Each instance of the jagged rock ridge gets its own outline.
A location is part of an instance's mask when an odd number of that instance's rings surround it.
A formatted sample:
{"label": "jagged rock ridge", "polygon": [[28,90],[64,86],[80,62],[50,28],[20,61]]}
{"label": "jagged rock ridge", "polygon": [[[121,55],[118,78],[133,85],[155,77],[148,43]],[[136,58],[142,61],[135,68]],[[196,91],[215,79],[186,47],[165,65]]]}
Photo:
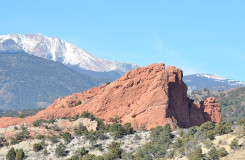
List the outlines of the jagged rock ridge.
{"label": "jagged rock ridge", "polygon": [[[0,127],[4,127],[15,124],[27,123],[31,124],[35,120],[42,118],[48,119],[52,116],[56,117],[71,116],[82,113],[86,111],[93,113],[94,115],[107,121],[112,117],[119,116],[122,123],[130,122],[135,129],[139,128],[142,124],[146,124],[147,129],[168,123],[174,128],[177,126],[186,128],[191,126],[200,125],[209,120],[216,124],[221,121],[220,103],[216,103],[214,97],[209,98],[197,104],[194,101],[187,97],[187,88],[185,84],[182,80],[183,74],[181,70],[169,65],[165,71],[165,64],[153,64],[146,67],[141,67],[126,73],[120,78],[108,85],[105,84],[88,90],[81,93],[75,93],[69,96],[59,98],[54,101],[54,103],[44,110],[40,112],[35,116],[22,119],[16,118],[0,118],[1,122]],[[76,106],[76,102],[80,100],[81,101],[80,105]]]}

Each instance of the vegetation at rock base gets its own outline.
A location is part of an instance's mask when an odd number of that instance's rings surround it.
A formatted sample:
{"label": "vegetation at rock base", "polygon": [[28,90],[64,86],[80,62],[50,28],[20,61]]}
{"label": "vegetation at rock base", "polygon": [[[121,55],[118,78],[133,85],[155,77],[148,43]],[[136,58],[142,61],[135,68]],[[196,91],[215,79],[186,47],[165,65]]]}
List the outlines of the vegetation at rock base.
{"label": "vegetation at rock base", "polygon": [[47,120],[41,119],[34,121],[33,124],[35,127],[41,126],[42,123],[47,123]]}
{"label": "vegetation at rock base", "polygon": [[[229,143],[226,142],[226,146],[234,150],[238,151],[245,148],[245,141],[240,140],[244,136],[245,130],[244,126],[245,122],[243,119],[233,123],[221,121],[217,126],[210,122],[207,122],[198,127],[196,126],[185,129],[177,129],[172,132],[170,125],[160,126],[153,128],[149,131],[142,130],[134,131],[130,123],[124,123],[123,125],[115,121],[114,123],[104,124],[103,120],[97,119],[93,114],[86,112],[83,114],[74,116],[69,118],[72,121],[76,121],[80,117],[88,117],[98,122],[100,126],[95,130],[88,131],[86,127],[81,123],[73,128],[73,132],[60,130],[59,135],[50,136],[38,135],[35,138],[40,142],[33,144],[33,151],[38,152],[44,157],[48,158],[55,153],[56,158],[64,157],[68,160],[80,160],[89,159],[93,160],[128,159],[136,160],[173,159],[178,159],[182,157],[185,157],[191,160],[201,159],[206,160],[218,160],[231,154],[231,151],[224,148],[224,140],[216,140],[217,137],[221,137],[227,135],[239,135],[236,137],[229,141]],[[18,126],[16,130],[20,130],[20,135],[12,137],[19,144],[21,139],[26,140],[24,132],[29,129],[25,126]],[[20,159],[28,156],[28,151],[26,156],[23,151],[11,149],[9,152],[8,157],[17,157],[17,152]],[[147,133],[149,137],[147,141],[136,148],[133,148],[135,143],[140,143],[146,140],[142,133]],[[72,148],[69,147],[76,145],[74,142],[78,144],[81,139],[81,146],[71,152]],[[125,140],[129,141],[129,137],[131,137],[131,142],[127,142],[129,146],[125,146]],[[0,138],[1,145],[5,143],[5,138]],[[51,124],[55,125],[56,119],[53,118]],[[55,148],[51,152],[48,146],[49,145]],[[91,153],[100,153],[100,155],[94,155]],[[41,124],[44,126],[48,121]],[[107,140],[107,144],[103,143]]]}
{"label": "vegetation at rock base", "polygon": [[109,118],[110,121],[115,123],[119,123],[120,118],[117,114],[114,118],[112,117]]}

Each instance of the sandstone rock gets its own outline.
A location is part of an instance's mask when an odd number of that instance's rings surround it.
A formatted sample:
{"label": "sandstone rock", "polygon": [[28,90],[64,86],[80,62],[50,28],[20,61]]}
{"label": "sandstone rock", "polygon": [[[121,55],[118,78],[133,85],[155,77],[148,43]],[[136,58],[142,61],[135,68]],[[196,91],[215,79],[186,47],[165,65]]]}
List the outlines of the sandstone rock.
{"label": "sandstone rock", "polygon": [[69,122],[71,121],[61,119],[57,120],[58,121],[54,124],[58,124],[56,125],[60,128],[65,128],[70,127],[68,128],[72,129],[79,126],[80,123],[84,125],[87,129],[89,131],[94,130],[94,131],[96,130],[98,126],[98,122],[96,121],[91,121],[90,119],[86,118],[80,118],[75,121],[73,121]]}
{"label": "sandstone rock", "polygon": [[[119,116],[122,123],[130,122],[135,129],[139,128],[142,124],[146,123],[147,129],[168,123],[174,128],[177,126],[185,128],[201,124],[209,120],[215,123],[221,122],[221,115],[219,103],[215,103],[215,98],[209,98],[197,104],[187,97],[187,88],[182,79],[183,75],[182,70],[169,65],[165,71],[165,64],[152,64],[146,67],[141,67],[126,73],[120,78],[108,85],[103,85],[88,90],[81,93],[75,93],[69,96],[59,98],[51,105],[44,110],[31,117],[23,118],[1,118],[0,128],[12,125],[26,123],[31,124],[36,120],[41,118],[48,119],[52,116],[56,117],[72,116],[83,113],[85,110],[94,114],[94,115],[107,121],[112,117]],[[75,105],[77,100],[81,100],[81,104],[77,106]]]}

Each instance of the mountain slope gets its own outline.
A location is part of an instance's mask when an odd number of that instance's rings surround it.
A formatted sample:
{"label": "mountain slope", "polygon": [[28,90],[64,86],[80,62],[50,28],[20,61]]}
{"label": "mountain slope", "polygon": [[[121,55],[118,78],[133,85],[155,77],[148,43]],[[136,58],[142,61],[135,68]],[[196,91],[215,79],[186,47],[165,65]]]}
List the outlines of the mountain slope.
{"label": "mountain slope", "polygon": [[[8,35],[0,35],[0,43],[6,40],[10,39],[16,42],[26,53],[47,59],[55,61],[60,62],[68,66],[77,66],[82,69],[93,71],[102,72],[115,71],[124,72],[124,73],[132,69],[138,68],[140,66],[138,65],[125,62],[109,61],[110,60],[101,59],[90,54],[79,48],[74,45],[64,41],[58,38],[51,38],[44,36],[40,34],[27,34],[23,35],[19,34],[10,34]],[[12,50],[7,50],[10,51]]]}
{"label": "mountain slope", "polygon": [[42,107],[46,107],[50,104],[58,97],[67,95],[71,94],[75,92],[80,92],[88,89],[95,86],[99,85],[101,82],[104,83],[104,81],[95,79],[91,77],[74,71],[70,69],[64,65],[59,63],[34,56],[31,56],[27,54],[12,54],[7,53],[3,54],[0,54],[0,109],[26,109]]}
{"label": "mountain slope", "polygon": [[187,75],[183,77],[183,81],[185,82],[188,87],[189,94],[192,91],[206,88],[206,89],[210,90],[215,91],[225,90],[231,88],[245,86],[245,82],[237,81],[223,78],[215,75],[207,74],[195,74],[191,75]]}
{"label": "mountain slope", "polygon": [[215,91],[203,90],[193,91],[189,96],[196,101],[198,101],[206,98],[207,97],[213,96],[217,98],[218,102],[220,102],[222,115],[222,120],[229,121],[236,121],[240,119],[244,119],[245,117],[245,87],[240,87],[236,88],[232,88],[227,90],[221,91]]}

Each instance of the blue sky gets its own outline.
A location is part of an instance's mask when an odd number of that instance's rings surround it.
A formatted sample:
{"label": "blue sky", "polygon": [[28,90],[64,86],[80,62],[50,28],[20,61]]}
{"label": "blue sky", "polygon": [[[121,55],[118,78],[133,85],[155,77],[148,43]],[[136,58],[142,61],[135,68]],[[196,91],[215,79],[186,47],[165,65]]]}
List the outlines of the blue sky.
{"label": "blue sky", "polygon": [[157,0],[151,1],[147,0],[108,0],[104,1],[98,0],[93,0],[85,1],[79,0],[75,1],[71,0],[44,0],[40,1],[26,0],[10,0],[1,2],[0,11],[1,16],[0,23],[0,34],[19,33],[23,34],[28,33],[40,33],[46,36],[54,37],[58,37],[75,45],[98,57],[111,60],[127,61],[145,66],[154,63],[163,63],[181,68],[185,74],[204,73],[216,74],[223,77],[238,80],[245,81],[245,1],[241,0],[228,1],[224,0],[207,0],[203,1],[195,0],[192,1],[188,0],[171,1]]}

